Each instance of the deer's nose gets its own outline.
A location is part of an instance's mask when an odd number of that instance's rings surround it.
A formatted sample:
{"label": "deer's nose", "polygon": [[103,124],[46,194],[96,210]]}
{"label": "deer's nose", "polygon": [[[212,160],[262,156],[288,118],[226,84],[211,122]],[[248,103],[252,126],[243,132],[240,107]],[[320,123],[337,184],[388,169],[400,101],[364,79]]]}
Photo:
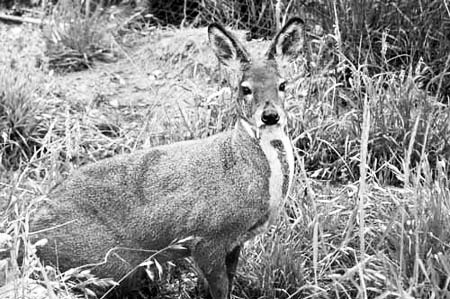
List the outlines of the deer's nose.
{"label": "deer's nose", "polygon": [[266,125],[273,125],[277,124],[280,118],[280,117],[277,111],[273,109],[268,109],[270,110],[264,110],[261,117],[262,122]]}

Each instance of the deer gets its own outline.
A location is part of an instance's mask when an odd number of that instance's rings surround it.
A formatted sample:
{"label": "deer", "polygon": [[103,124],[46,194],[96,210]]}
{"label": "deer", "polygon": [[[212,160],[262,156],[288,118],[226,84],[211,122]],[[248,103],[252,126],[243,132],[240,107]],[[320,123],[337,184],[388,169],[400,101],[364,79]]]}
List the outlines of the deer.
{"label": "deer", "polygon": [[55,265],[62,271],[85,265],[94,265],[91,272],[100,277],[111,277],[117,281],[148,258],[153,251],[161,250],[177,240],[186,239],[181,256],[190,256],[207,282],[210,299],[229,299],[241,249],[245,242],[262,233],[275,223],[292,185],[294,170],[293,148],[287,132],[288,119],[284,104],[287,81],[280,75],[277,58],[289,58],[304,45],[305,37],[304,21],[297,17],[289,20],[274,37],[264,57],[257,59],[251,56],[244,46],[233,34],[218,23],[208,25],[209,43],[220,63],[239,73],[240,80],[235,101],[237,121],[232,129],[203,139],[183,141],[110,157],[78,168],[63,181],[50,190],[46,200],[41,203],[30,226],[30,231],[38,232],[37,236],[48,240],[47,244],[38,248],[37,254],[44,263]]}

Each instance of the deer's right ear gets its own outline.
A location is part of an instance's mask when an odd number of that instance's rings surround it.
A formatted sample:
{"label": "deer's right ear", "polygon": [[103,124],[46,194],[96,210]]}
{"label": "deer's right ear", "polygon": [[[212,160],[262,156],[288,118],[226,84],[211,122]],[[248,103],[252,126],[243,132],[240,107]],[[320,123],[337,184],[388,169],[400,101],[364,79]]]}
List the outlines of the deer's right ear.
{"label": "deer's right ear", "polygon": [[294,17],[287,22],[284,26],[277,34],[273,40],[265,57],[270,60],[278,56],[295,56],[296,53],[305,46],[306,42],[305,33],[305,26],[303,20],[297,17]]}
{"label": "deer's right ear", "polygon": [[224,27],[217,23],[213,23],[208,26],[208,34],[210,43],[212,48],[219,60],[223,63],[228,66],[232,64],[233,62],[237,62],[241,64],[245,64],[250,62],[249,54],[248,53],[240,42],[231,33],[227,31]]}

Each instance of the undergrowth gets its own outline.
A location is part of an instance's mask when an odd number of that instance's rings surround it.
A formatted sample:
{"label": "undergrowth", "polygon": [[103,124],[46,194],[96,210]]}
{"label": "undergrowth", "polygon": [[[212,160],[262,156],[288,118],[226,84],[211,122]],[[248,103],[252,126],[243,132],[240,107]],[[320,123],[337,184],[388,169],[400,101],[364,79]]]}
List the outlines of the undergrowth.
{"label": "undergrowth", "polygon": [[[444,2],[422,3],[422,13],[413,18],[408,17],[419,9],[403,1],[371,1],[363,3],[334,1],[330,4],[319,2],[296,7],[288,3],[281,10],[285,16],[302,10],[307,17],[309,29],[319,24],[323,32],[310,31],[306,59],[289,65],[286,70],[291,83],[287,92],[286,107],[289,113],[290,134],[296,149],[295,187],[276,226],[247,244],[242,256],[233,294],[238,298],[443,298],[450,296],[449,237],[449,169],[450,111],[446,101],[447,72],[445,24],[437,21],[449,18]],[[158,91],[169,90],[167,96],[174,95],[177,87],[191,95],[190,101],[156,102],[143,107],[109,107],[99,99],[89,103],[68,102],[58,95],[39,90],[48,83],[33,80],[34,72],[16,72],[12,66],[0,71],[0,114],[2,171],[0,175],[2,216],[0,246],[9,246],[0,266],[2,273],[14,273],[14,279],[39,278],[49,289],[41,291],[56,296],[71,296],[67,291],[77,288],[87,295],[94,295],[84,281],[103,284],[88,273],[59,273],[53,269],[44,269],[34,254],[34,248],[44,244],[28,244],[26,226],[33,199],[45,194],[49,188],[75,168],[100,159],[146,147],[188,139],[203,138],[230,128],[234,122],[235,77],[221,74],[205,54],[206,36],[200,42],[182,30],[184,42],[169,38],[162,52],[157,49],[165,41],[148,38],[149,46],[132,58],[146,71],[155,62],[151,56],[183,82],[167,77],[160,78]],[[79,7],[66,13],[63,0],[56,12],[53,32],[57,32],[57,44],[80,55],[77,61],[54,60],[55,65],[75,67],[90,65],[96,53],[104,53],[98,43],[104,30],[97,14],[78,15]],[[175,280],[189,286],[194,279],[181,274],[175,279],[168,274],[160,280],[161,288],[174,290]],[[30,255],[21,266],[14,262],[19,253],[13,250],[19,243],[28,245]],[[121,115],[115,126],[106,127],[98,120],[116,113]],[[197,292],[178,286],[180,298],[197,298]],[[250,10],[248,20],[243,17],[233,23],[251,24],[254,11]],[[236,16],[229,11],[222,11],[223,19]],[[414,31],[403,22],[417,23]],[[215,18],[220,13],[205,6]],[[413,39],[412,32],[417,32],[420,45]],[[266,20],[273,29],[272,16]],[[398,27],[392,27],[391,20],[397,22]],[[441,41],[440,48],[432,46]]]}
{"label": "undergrowth", "polygon": [[38,104],[34,97],[37,87],[37,83],[32,81],[34,78],[11,70],[7,68],[1,68],[0,85],[0,126],[1,130],[0,155],[1,164],[4,169],[18,168],[21,162],[29,160],[40,146],[39,139],[42,135],[45,128],[42,128],[39,116],[43,111],[43,106]]}
{"label": "undergrowth", "polygon": [[40,98],[44,80],[42,71],[47,66],[41,43],[36,39],[37,34],[28,28],[12,28],[9,34],[0,31],[0,37],[3,41],[0,45],[0,89],[0,170],[18,169],[21,163],[29,161],[30,159],[40,147],[40,139],[45,133],[46,127],[42,122],[42,115],[45,111],[45,107]]}
{"label": "undergrowth", "polygon": [[43,32],[46,39],[46,53],[49,58],[49,67],[58,71],[79,71],[91,67],[95,61],[111,62],[116,60],[117,51],[112,34],[115,26],[108,23],[106,15],[103,14],[103,8],[99,5],[95,6],[92,11],[86,8],[85,1],[60,0],[57,3],[47,21],[44,25]]}

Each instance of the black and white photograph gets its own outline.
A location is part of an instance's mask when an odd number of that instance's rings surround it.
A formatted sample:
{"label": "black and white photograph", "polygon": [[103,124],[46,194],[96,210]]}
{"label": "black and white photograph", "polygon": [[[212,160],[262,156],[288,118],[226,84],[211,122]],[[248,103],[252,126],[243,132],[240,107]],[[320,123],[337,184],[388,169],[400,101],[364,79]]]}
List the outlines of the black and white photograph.
{"label": "black and white photograph", "polygon": [[0,0],[0,299],[450,299],[450,0],[12,0]]}

